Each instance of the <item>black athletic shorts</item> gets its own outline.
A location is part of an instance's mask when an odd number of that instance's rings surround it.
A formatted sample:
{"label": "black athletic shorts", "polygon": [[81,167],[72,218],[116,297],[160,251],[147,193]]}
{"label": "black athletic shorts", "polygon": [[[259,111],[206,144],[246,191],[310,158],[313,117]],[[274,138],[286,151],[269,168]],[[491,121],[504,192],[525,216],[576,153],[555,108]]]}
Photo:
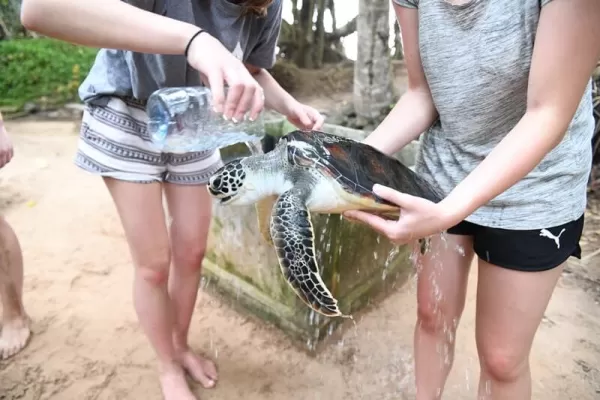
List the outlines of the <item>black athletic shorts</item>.
{"label": "black athletic shorts", "polygon": [[572,256],[581,259],[581,249],[579,243],[582,234],[584,223],[583,214],[580,218],[562,225],[543,229],[527,230],[511,230],[487,227],[464,221],[446,231],[450,234],[472,236],[474,250],[478,257],[485,261],[501,267],[522,271],[542,271],[551,269],[560,265]]}

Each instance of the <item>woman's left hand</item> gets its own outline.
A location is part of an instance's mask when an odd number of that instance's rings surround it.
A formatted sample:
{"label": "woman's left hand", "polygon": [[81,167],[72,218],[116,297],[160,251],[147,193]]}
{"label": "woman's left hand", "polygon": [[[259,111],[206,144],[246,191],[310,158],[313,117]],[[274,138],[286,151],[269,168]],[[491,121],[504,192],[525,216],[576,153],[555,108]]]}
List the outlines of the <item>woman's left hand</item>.
{"label": "woman's left hand", "polygon": [[442,232],[460,222],[460,218],[457,218],[453,210],[449,210],[443,202],[437,204],[423,198],[417,197],[402,193],[388,187],[376,184],[373,188],[375,194],[401,207],[401,213],[398,220],[388,220],[363,211],[347,211],[343,215],[349,219],[365,223],[380,233],[385,235],[396,244],[404,244]]}
{"label": "woman's left hand", "polygon": [[324,116],[320,114],[317,110],[307,105],[301,103],[297,101],[293,101],[287,108],[286,113],[285,113],[288,120],[297,127],[302,130],[319,130],[323,126],[324,120]]}

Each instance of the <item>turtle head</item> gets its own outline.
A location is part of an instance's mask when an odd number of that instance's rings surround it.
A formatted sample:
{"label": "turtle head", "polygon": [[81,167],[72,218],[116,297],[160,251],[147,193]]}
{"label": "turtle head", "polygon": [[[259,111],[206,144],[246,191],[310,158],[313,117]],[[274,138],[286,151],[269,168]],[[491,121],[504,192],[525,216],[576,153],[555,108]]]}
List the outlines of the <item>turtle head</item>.
{"label": "turtle head", "polygon": [[237,199],[242,198],[246,188],[247,181],[249,174],[243,159],[239,159],[227,163],[216,171],[209,180],[208,187],[209,193],[214,197],[220,200],[220,204],[224,204],[235,203]]}
{"label": "turtle head", "polygon": [[272,194],[270,186],[271,179],[263,168],[254,161],[252,157],[246,157],[228,162],[214,173],[209,180],[208,187],[209,194],[219,200],[219,204],[224,205],[249,205],[254,203],[266,196]]}

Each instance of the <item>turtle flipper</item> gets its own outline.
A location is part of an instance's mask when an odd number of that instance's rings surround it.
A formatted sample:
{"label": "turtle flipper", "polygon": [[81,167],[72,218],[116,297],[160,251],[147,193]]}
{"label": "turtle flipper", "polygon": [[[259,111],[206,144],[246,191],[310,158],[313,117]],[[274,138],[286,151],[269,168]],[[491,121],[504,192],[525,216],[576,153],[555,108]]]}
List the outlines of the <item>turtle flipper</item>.
{"label": "turtle flipper", "polygon": [[282,194],[276,202],[272,213],[271,234],[281,270],[287,282],[298,296],[311,308],[321,314],[328,316],[344,316],[338,308],[337,301],[332,295],[323,282],[320,275],[315,255],[313,227],[310,218],[310,214],[305,205],[303,193],[295,188]]}
{"label": "turtle flipper", "polygon": [[273,243],[270,231],[271,211],[272,213],[273,206],[278,196],[269,196],[264,198],[257,202],[255,206],[257,215],[259,229],[264,239],[268,244],[272,245]]}

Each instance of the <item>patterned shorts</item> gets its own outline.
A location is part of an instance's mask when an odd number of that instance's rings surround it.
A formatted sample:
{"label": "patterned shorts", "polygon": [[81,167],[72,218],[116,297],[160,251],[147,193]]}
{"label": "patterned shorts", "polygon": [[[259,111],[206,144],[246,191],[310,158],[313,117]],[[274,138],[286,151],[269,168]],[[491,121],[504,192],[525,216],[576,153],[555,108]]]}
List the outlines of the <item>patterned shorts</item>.
{"label": "patterned shorts", "polygon": [[219,150],[211,151],[180,153],[164,153],[154,147],[147,131],[147,116],[143,104],[134,100],[112,97],[106,106],[88,105],[84,112],[75,164],[86,171],[103,176],[138,183],[165,182],[180,184],[202,185],[207,183],[209,178],[223,163]]}

